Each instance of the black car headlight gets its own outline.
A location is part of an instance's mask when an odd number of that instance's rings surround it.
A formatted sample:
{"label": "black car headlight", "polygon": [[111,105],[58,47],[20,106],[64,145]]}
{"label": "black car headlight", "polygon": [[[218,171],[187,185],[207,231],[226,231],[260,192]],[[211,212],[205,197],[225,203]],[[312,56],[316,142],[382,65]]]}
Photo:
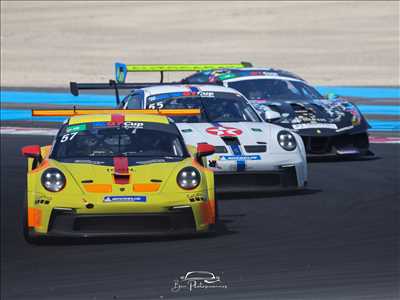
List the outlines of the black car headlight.
{"label": "black car headlight", "polygon": [[192,167],[187,167],[185,168],[184,168],[178,173],[177,178],[177,182],[180,187],[188,190],[196,188],[200,183],[201,178],[200,174],[198,170]]}
{"label": "black car headlight", "polygon": [[55,168],[49,168],[43,172],[41,178],[41,182],[44,188],[49,191],[52,192],[58,192],[62,190],[64,188],[66,181],[65,175],[59,170]]}
{"label": "black car headlight", "polygon": [[288,131],[280,131],[277,136],[278,142],[279,144],[284,150],[291,151],[295,150],[297,146],[297,143],[295,138],[293,134]]}

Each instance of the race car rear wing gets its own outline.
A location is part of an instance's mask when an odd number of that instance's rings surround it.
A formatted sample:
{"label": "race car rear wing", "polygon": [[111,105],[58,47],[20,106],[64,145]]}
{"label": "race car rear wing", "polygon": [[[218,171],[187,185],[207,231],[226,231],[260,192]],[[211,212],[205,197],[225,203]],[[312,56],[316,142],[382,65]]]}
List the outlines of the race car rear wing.
{"label": "race car rear wing", "polygon": [[63,117],[63,116],[67,117],[83,115],[108,114],[144,114],[148,115],[150,114],[168,116],[195,116],[201,114],[200,109],[143,109],[86,109],[75,109],[75,107],[72,109],[55,109],[51,110],[41,109],[32,109],[31,113],[33,117]]}
{"label": "race car rear wing", "polygon": [[[116,104],[119,105],[120,103],[119,89],[128,89],[132,90],[137,89],[153,86],[161,85],[176,85],[182,83],[176,82],[163,83],[153,82],[131,83],[118,83],[114,80],[111,80],[107,83],[84,83],[70,82],[70,90],[71,94],[75,96],[79,96],[79,90],[115,90]],[[223,84],[219,82],[214,83],[195,83],[197,85]]]}
{"label": "race car rear wing", "polygon": [[114,90],[118,91],[120,89],[137,89],[145,87],[152,85],[159,85],[159,83],[118,83],[113,80],[111,80],[107,83],[84,83],[70,82],[70,91],[72,95],[77,96],[79,95],[79,90]]}
{"label": "race car rear wing", "polygon": [[198,71],[202,71],[215,69],[228,68],[237,68],[252,67],[252,64],[248,62],[242,62],[238,64],[126,64],[117,62],[115,65],[115,69],[116,81],[119,83],[123,83],[126,81],[127,73],[132,72],[160,72],[160,83],[163,83],[164,79],[164,72],[177,72]]}

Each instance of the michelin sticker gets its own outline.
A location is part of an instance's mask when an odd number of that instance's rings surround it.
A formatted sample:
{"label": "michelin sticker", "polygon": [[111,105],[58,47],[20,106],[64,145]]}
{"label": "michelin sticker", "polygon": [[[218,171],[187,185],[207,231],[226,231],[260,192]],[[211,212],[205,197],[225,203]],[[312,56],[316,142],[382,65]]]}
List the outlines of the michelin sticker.
{"label": "michelin sticker", "polygon": [[337,125],[335,124],[314,123],[311,123],[307,124],[292,124],[293,129],[299,130],[300,129],[322,129],[332,129],[336,130],[337,129]]}
{"label": "michelin sticker", "polygon": [[221,161],[222,160],[238,161],[249,160],[261,160],[261,159],[260,155],[231,155],[233,156],[227,155],[221,155],[223,156],[219,156]]}
{"label": "michelin sticker", "polygon": [[146,202],[146,196],[105,196],[103,200],[103,202],[109,203],[112,202]]}

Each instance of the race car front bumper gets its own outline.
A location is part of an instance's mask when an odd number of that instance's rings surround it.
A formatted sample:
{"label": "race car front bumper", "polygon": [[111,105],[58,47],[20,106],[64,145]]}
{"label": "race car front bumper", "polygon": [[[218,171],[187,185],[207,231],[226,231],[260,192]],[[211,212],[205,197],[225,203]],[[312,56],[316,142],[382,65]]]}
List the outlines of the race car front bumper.
{"label": "race car front bumper", "polygon": [[369,150],[369,144],[368,135],[365,131],[364,133],[352,134],[343,134],[331,136],[307,136],[303,135],[301,136],[303,140],[305,146],[306,152],[308,158],[328,157],[332,157],[334,156],[338,157],[361,156],[367,156],[374,155]]}
{"label": "race car front bumper", "polygon": [[181,235],[190,235],[196,233],[196,224],[193,212],[191,207],[181,207],[167,212],[157,213],[133,213],[127,214],[123,213],[115,214],[78,214],[72,209],[53,209],[51,215],[47,233],[45,235],[50,237],[54,236],[73,237],[128,236],[158,236]]}
{"label": "race car front bumper", "polygon": [[216,194],[217,193],[230,193],[260,191],[281,191],[297,189],[303,187],[298,185],[298,178],[295,165],[290,167],[280,168],[279,170],[263,171],[230,172],[214,172]]}

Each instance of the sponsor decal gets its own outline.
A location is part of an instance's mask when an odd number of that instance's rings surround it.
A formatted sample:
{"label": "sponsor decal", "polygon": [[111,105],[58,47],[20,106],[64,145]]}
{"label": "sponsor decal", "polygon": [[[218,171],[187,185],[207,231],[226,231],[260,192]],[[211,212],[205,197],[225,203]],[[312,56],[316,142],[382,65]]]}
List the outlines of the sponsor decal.
{"label": "sponsor decal", "polygon": [[87,129],[87,124],[79,124],[77,125],[73,125],[69,126],[66,128],[66,132],[69,133],[81,131],[83,131]]}
{"label": "sponsor decal", "polygon": [[275,72],[264,72],[263,75],[268,76],[279,76],[279,74]]}
{"label": "sponsor decal", "polygon": [[261,159],[260,155],[221,155],[223,156],[219,156],[220,160],[240,161],[247,160],[261,160]]}
{"label": "sponsor decal", "polygon": [[109,203],[114,202],[146,202],[147,198],[146,196],[105,196],[103,200],[103,202]]}
{"label": "sponsor decal", "polygon": [[137,129],[143,129],[144,124],[143,123],[133,122],[124,122],[123,126],[124,126],[125,129],[132,129],[132,133],[135,134]]}
{"label": "sponsor decal", "polygon": [[352,124],[351,126],[343,127],[339,129],[336,130],[336,132],[339,132],[349,130],[354,128],[354,127]]}
{"label": "sponsor decal", "polygon": [[[177,92],[167,93],[149,96],[147,99],[148,103],[149,102],[164,100],[173,98],[186,97],[196,97],[194,96],[213,98],[214,96],[214,92],[208,91],[200,91],[195,87],[189,87],[190,91],[181,92]],[[153,109],[159,109],[163,107],[163,103],[157,103],[155,104],[150,104],[149,103],[148,108]]]}
{"label": "sponsor decal", "polygon": [[92,125],[92,127],[103,127],[107,126],[107,122],[93,122]]}
{"label": "sponsor decal", "polygon": [[216,168],[217,166],[217,160],[209,160],[208,162],[208,166],[211,168]]}
{"label": "sponsor decal", "polygon": [[220,137],[224,136],[233,137],[238,136],[242,134],[242,130],[236,128],[219,126],[217,127],[210,127],[206,129],[206,132],[210,134],[220,136]]}
{"label": "sponsor decal", "polygon": [[292,124],[293,129],[299,130],[302,129],[332,129],[337,130],[337,126],[336,124],[318,123],[311,123],[307,124]]}
{"label": "sponsor decal", "polygon": [[123,124],[123,127],[127,129],[143,129],[144,125],[144,123],[138,122],[125,121]]}
{"label": "sponsor decal", "polygon": [[251,128],[252,131],[257,132],[262,132],[262,129],[258,128]]}
{"label": "sponsor decal", "polygon": [[214,92],[204,91],[200,92],[197,94],[201,97],[209,97],[213,98],[214,96]]}
{"label": "sponsor decal", "polygon": [[[237,75],[235,74],[230,73],[226,74],[218,75],[220,74],[215,75],[219,78],[218,79],[222,81],[223,80],[225,80],[237,77]],[[215,77],[213,78],[214,80],[215,82]]]}
{"label": "sponsor decal", "polygon": [[223,283],[220,276],[218,276],[211,272],[205,271],[191,271],[173,281],[173,284],[171,288],[171,292],[189,291],[191,292],[197,289],[203,290],[206,289],[226,289],[228,288],[227,284]]}

